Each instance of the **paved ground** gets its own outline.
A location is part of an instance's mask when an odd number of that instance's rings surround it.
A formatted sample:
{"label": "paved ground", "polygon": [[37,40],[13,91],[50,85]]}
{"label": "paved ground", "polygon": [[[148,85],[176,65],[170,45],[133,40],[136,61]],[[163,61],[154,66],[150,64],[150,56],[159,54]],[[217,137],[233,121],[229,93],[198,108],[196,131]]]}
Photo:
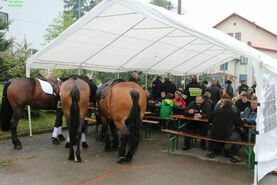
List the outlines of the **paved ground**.
{"label": "paved ground", "polygon": [[[64,144],[57,146],[52,145],[50,141],[50,134],[44,134],[31,137],[22,138],[23,146],[23,150],[19,151],[15,151],[12,147],[10,140],[0,141],[0,184],[3,185],[101,185],[107,185],[111,184],[116,185],[176,185],[248,185],[252,184],[253,172],[248,170],[245,164],[235,164],[225,163],[226,159],[220,158],[221,162],[212,161],[206,160],[204,153],[198,149],[194,149],[189,152],[178,151],[171,155],[167,155],[166,150],[166,135],[157,132],[152,135],[151,139],[143,140],[132,163],[127,165],[120,165],[116,163],[117,152],[107,153],[103,153],[103,143],[96,143],[91,133],[88,139],[90,148],[82,152],[83,163],[76,163],[67,160],[68,150],[64,148]],[[269,175],[262,180],[261,185],[270,185],[277,184],[277,176],[273,175]]]}

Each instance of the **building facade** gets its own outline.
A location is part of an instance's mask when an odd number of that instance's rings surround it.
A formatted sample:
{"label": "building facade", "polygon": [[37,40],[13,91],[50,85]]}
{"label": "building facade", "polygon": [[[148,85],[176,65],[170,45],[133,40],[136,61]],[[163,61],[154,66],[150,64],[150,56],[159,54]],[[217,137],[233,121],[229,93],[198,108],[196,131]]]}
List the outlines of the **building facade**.
{"label": "building facade", "polygon": [[[232,37],[233,37],[266,54],[276,59],[277,59],[277,35],[261,27],[237,14],[234,13],[229,16],[214,26],[214,28],[219,30],[227,34]],[[236,80],[233,80],[233,86],[236,88],[241,80],[246,80],[249,86],[251,86],[254,80],[254,73],[252,64],[248,60],[248,59],[244,57],[240,57],[240,59],[230,61],[226,63],[212,69],[207,73],[215,73],[222,72],[228,74],[226,78],[233,75],[237,77]]]}

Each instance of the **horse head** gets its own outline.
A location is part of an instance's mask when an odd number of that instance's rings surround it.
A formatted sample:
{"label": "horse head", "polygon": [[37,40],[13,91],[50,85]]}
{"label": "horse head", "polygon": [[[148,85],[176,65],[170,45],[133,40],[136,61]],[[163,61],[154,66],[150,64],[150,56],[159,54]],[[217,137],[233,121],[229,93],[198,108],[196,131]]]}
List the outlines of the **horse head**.
{"label": "horse head", "polygon": [[47,78],[47,80],[51,85],[52,86],[54,91],[56,95],[59,95],[60,91],[60,86],[61,88],[62,81],[57,78],[51,76]]}

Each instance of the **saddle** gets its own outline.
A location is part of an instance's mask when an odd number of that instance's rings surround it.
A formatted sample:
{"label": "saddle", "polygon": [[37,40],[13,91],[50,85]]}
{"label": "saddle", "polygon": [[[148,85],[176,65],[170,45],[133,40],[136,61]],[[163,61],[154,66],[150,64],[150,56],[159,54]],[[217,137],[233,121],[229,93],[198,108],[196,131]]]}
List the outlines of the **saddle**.
{"label": "saddle", "polygon": [[124,80],[122,79],[113,79],[111,80],[110,80],[106,82],[99,87],[98,88],[96,92],[96,102],[97,102],[106,96],[108,89],[115,85],[119,83],[124,82]]}

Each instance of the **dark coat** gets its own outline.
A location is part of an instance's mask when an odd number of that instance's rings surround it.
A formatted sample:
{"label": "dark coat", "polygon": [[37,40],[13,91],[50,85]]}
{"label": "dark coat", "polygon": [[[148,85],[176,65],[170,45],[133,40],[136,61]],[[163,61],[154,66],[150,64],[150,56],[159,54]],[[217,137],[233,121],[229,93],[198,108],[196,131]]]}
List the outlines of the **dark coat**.
{"label": "dark coat", "polygon": [[221,98],[221,90],[218,86],[214,85],[212,85],[206,90],[211,93],[211,98],[210,98],[214,104],[215,105]]}
{"label": "dark coat", "polygon": [[232,99],[234,95],[234,91],[232,86],[231,85],[227,85],[226,90],[226,92]]}
{"label": "dark coat", "polygon": [[189,114],[189,110],[192,109],[194,109],[196,112],[201,114],[202,116],[202,118],[208,118],[209,114],[210,116],[211,111],[211,107],[209,103],[204,102],[204,103],[200,105],[196,105],[198,104],[194,101],[190,103],[185,110],[185,115],[190,116],[194,116],[195,112],[194,114]]}
{"label": "dark coat", "polygon": [[243,124],[241,119],[240,118],[237,113],[235,113],[232,109],[223,107],[223,108],[220,109],[214,112],[209,118],[209,122],[212,123],[211,136],[212,138],[219,139],[226,139],[230,137],[235,128],[241,128]]}
{"label": "dark coat", "polygon": [[241,99],[239,99],[235,104],[237,108],[238,108],[240,112],[243,112],[245,109],[246,108],[250,106],[250,102],[248,100],[247,103],[243,103]]}
{"label": "dark coat", "polygon": [[162,83],[160,79],[157,79],[153,81],[152,86],[152,94],[154,97],[156,99],[160,97],[161,87]]}
{"label": "dark coat", "polygon": [[162,83],[160,88],[162,93],[163,90],[167,95],[169,93],[174,94],[177,89],[175,85],[176,84],[174,84],[170,81],[164,81],[166,82]]}
{"label": "dark coat", "polygon": [[238,91],[240,95],[242,91],[248,92],[247,91],[249,87],[247,86],[249,85],[242,84],[238,87]]}
{"label": "dark coat", "polygon": [[200,95],[204,93],[203,88],[203,86],[197,83],[196,83],[190,82],[192,83],[187,84],[185,88],[184,93],[186,96],[186,101],[188,105],[191,102],[195,101],[196,96]]}

